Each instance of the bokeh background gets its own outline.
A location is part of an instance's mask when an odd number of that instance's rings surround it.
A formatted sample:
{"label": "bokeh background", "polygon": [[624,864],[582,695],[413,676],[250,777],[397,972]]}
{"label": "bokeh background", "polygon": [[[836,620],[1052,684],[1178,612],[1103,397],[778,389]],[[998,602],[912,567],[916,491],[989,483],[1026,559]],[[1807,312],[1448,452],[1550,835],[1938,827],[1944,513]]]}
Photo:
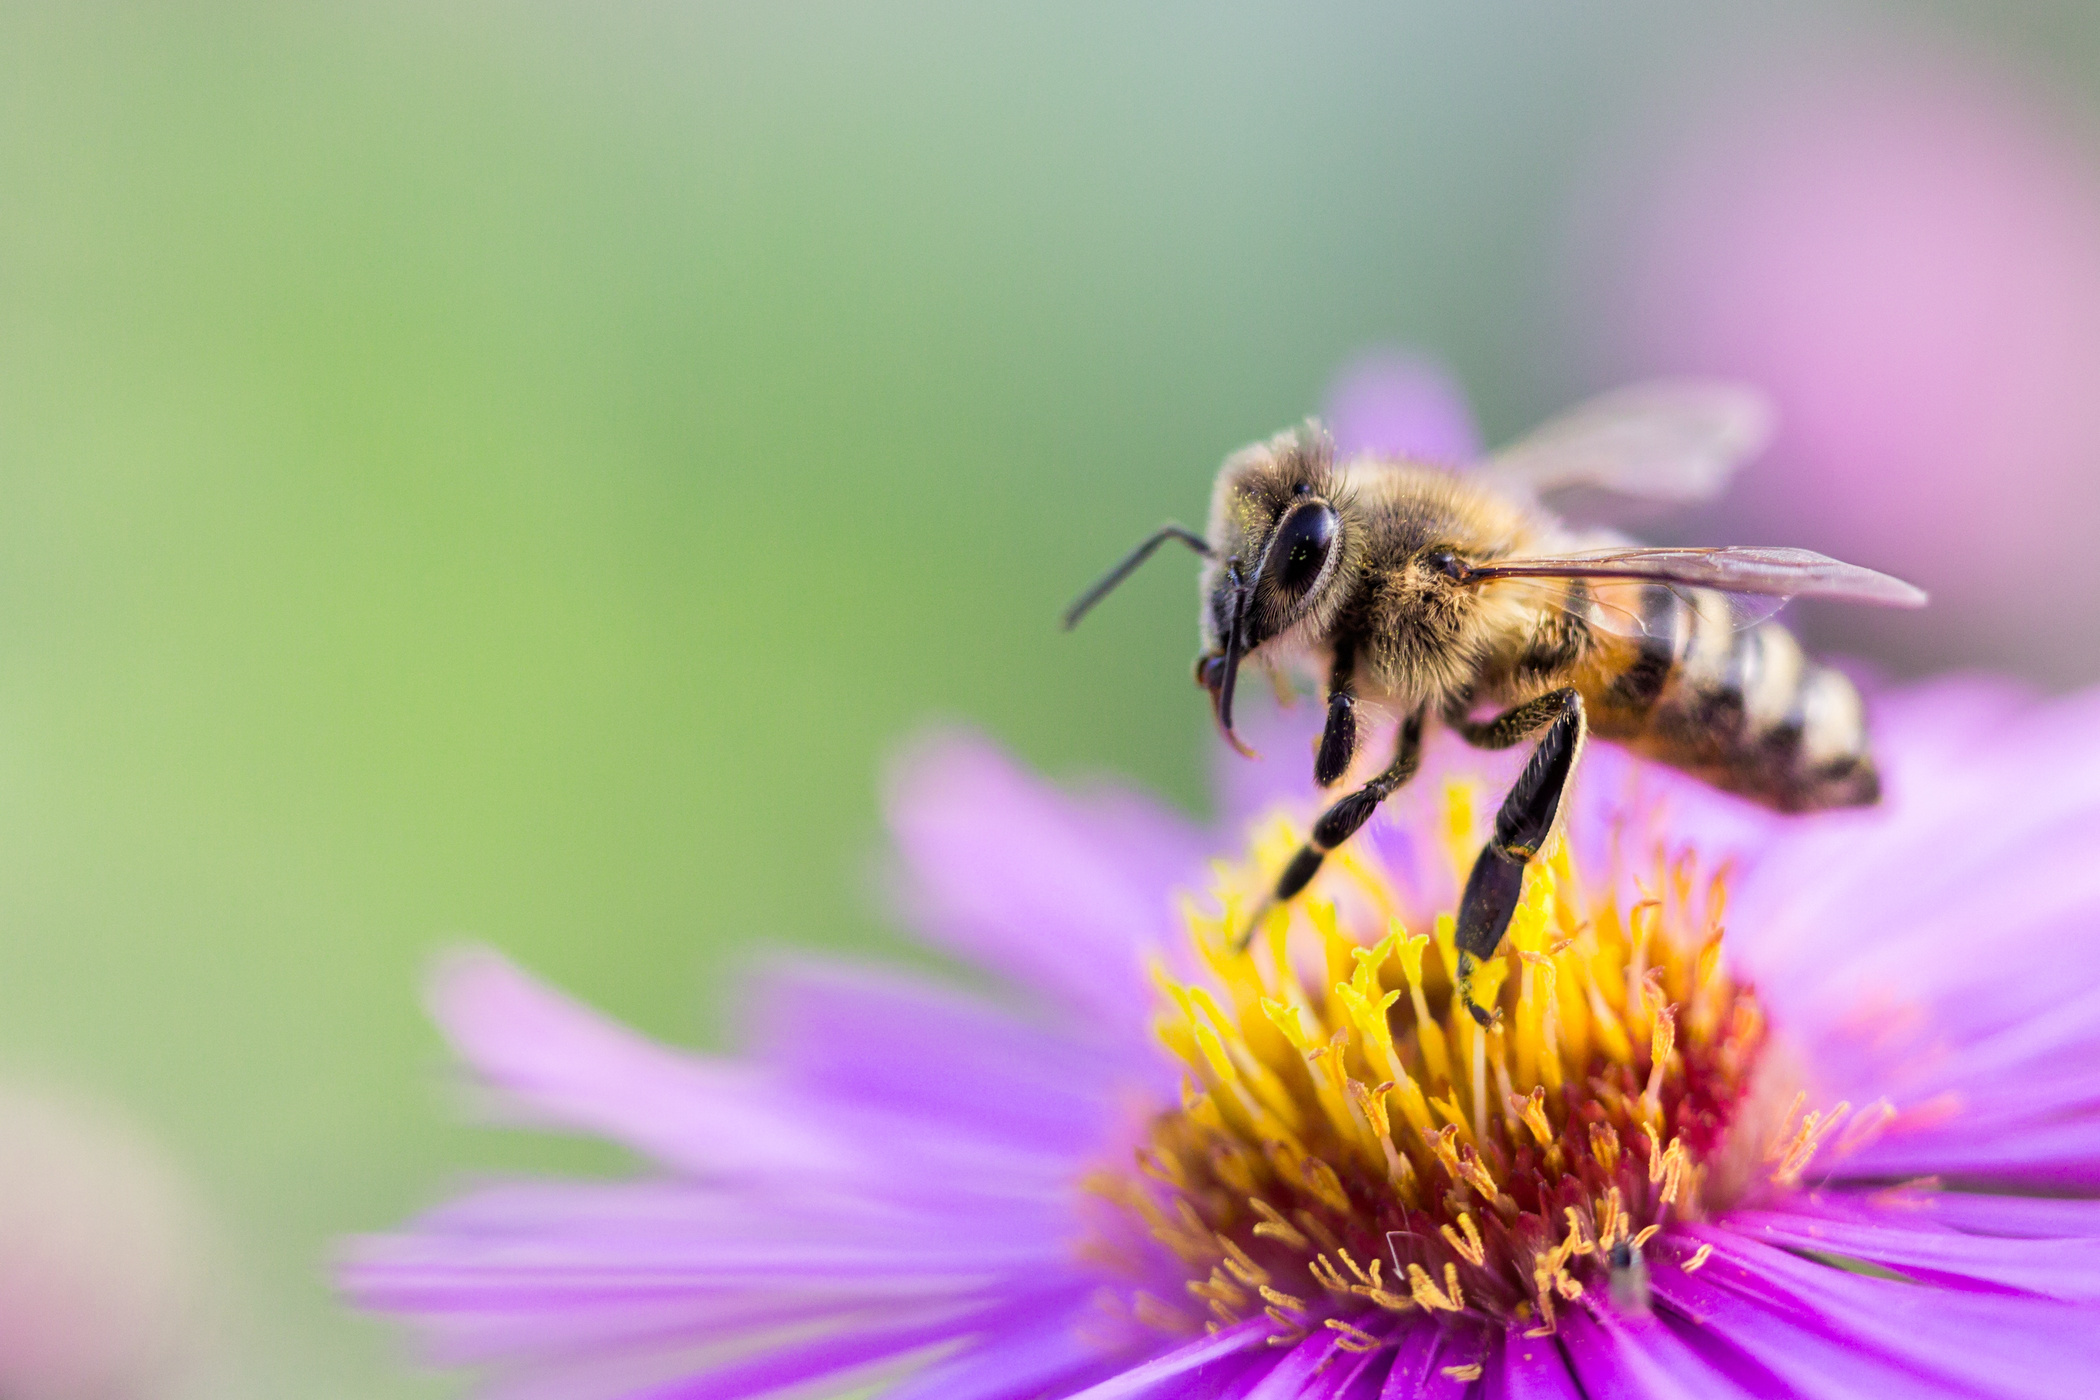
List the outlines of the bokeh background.
{"label": "bokeh background", "polygon": [[1742,372],[1778,393],[1789,424],[1775,451],[1721,507],[1651,527],[1657,537],[1813,545],[1914,576],[1943,601],[1919,619],[1804,616],[1806,630],[1897,673],[1986,664],[2064,688],[2100,672],[2100,9],[2090,2],[1647,4],[482,4],[420,3],[0,7],[0,1084],[0,1390],[27,1395],[411,1396],[450,1393],[326,1290],[329,1240],[396,1221],[469,1169],[615,1166],[600,1150],[461,1126],[415,988],[433,949],[482,938],[648,1031],[705,1044],[732,1034],[735,968],[778,943],[909,957],[876,896],[876,784],[885,753],[930,719],[968,718],[1056,773],[1117,770],[1200,808],[1211,741],[1188,675],[1194,608],[1186,560],[1158,564],[1071,638],[1053,620],[1073,590],[1160,518],[1198,516],[1221,455],[1315,410],[1342,367],[1377,346],[1428,348],[1467,382],[1491,443],[1580,394],[1656,369]]}

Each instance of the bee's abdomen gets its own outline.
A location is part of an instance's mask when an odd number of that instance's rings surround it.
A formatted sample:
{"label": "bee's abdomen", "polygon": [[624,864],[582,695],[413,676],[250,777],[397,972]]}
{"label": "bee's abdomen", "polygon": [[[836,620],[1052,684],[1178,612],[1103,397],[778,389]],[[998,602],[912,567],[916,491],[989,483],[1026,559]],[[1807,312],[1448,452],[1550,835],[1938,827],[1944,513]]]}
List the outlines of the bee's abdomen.
{"label": "bee's abdomen", "polygon": [[1739,629],[1724,596],[1702,590],[1651,585],[1640,591],[1645,636],[1630,642],[1622,663],[1590,699],[1595,732],[1719,786],[1780,810],[1801,811],[1870,804],[1879,798],[1879,778],[1867,746],[1863,707],[1857,690],[1845,676],[1807,656],[1787,628],[1770,621]]}

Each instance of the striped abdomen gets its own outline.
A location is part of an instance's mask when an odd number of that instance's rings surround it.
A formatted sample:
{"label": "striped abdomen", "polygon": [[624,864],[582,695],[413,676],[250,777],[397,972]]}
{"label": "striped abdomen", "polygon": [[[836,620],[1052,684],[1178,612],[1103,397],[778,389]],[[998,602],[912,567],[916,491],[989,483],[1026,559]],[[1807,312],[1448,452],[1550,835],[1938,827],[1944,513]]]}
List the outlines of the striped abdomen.
{"label": "striped abdomen", "polygon": [[1725,594],[1680,586],[1638,585],[1625,601],[1638,606],[1645,636],[1606,636],[1592,629],[1595,645],[1581,684],[1594,732],[1723,788],[1786,812],[1871,804],[1879,798],[1879,777],[1868,748],[1863,709],[1857,690],[1845,676],[1807,656],[1787,628],[1770,621],[1740,628]]}

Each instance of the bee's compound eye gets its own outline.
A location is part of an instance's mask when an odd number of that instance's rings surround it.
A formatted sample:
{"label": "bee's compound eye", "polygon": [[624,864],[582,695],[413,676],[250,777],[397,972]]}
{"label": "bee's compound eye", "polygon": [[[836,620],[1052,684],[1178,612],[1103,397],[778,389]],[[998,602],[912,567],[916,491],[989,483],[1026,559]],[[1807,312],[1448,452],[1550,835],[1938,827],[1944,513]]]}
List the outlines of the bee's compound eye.
{"label": "bee's compound eye", "polygon": [[1440,573],[1453,580],[1463,580],[1469,574],[1469,566],[1455,554],[1448,550],[1435,550],[1425,555],[1425,563],[1431,571]]}
{"label": "bee's compound eye", "polygon": [[1283,524],[1271,552],[1271,557],[1277,560],[1278,578],[1282,588],[1293,594],[1303,593],[1313,585],[1325,565],[1338,531],[1338,519],[1332,508],[1322,503],[1312,503],[1293,511]]}

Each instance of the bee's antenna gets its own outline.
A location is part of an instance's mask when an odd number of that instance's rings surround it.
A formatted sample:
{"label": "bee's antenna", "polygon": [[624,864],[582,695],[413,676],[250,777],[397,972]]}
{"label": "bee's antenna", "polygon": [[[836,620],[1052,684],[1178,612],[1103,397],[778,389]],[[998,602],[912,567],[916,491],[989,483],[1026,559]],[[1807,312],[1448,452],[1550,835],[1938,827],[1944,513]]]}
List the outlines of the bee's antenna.
{"label": "bee's antenna", "polygon": [[1211,547],[1203,537],[1176,523],[1169,522],[1161,527],[1146,539],[1071,605],[1063,615],[1064,630],[1072,630],[1088,611],[1146,561],[1161,544],[1170,539],[1180,540],[1204,558],[1213,557]]}

